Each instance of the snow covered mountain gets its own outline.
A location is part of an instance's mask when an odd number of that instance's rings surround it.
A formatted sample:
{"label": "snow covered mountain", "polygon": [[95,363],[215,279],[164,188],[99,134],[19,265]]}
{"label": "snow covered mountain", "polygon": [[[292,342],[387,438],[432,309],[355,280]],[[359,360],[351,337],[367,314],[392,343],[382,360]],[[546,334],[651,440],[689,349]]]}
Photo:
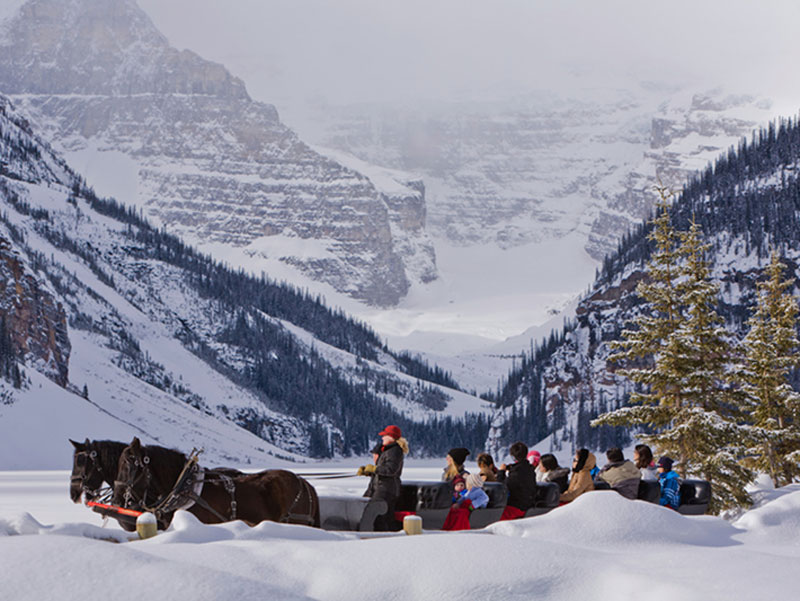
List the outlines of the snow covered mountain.
{"label": "snow covered mountain", "polygon": [[[409,356],[392,353],[371,330],[292,287],[230,269],[201,254],[141,218],[134,209],[98,197],[34,130],[8,99],[0,95],[0,304],[2,365],[22,366],[20,377],[0,373],[1,466],[14,467],[21,453],[38,467],[63,467],[70,457],[65,438],[125,438],[134,435],[185,449],[203,445],[210,460],[259,465],[306,456],[366,451],[381,425],[395,421],[415,436],[417,451],[440,452],[450,441],[438,440],[437,428],[447,427],[467,438],[486,436],[488,403],[456,390],[446,374]],[[41,448],[65,448],[58,458]]]}
{"label": "snow covered mountain", "polygon": [[297,280],[300,274],[374,306],[393,305],[406,294],[412,282],[427,282],[436,278],[435,256],[425,229],[425,188],[419,180],[402,174],[396,179],[385,174],[376,181],[311,149],[280,121],[274,106],[252,101],[242,81],[232,76],[223,66],[204,60],[190,51],[174,49],[133,0],[28,0],[0,26],[0,93],[7,94],[76,165],[85,167],[93,182],[109,184],[120,200],[140,206],[148,218],[203,250],[216,252],[235,265],[245,265],[253,272],[274,271],[276,262]]}
{"label": "snow covered mountain", "polygon": [[[606,426],[596,429],[588,427],[592,417],[625,404],[632,383],[616,373],[616,366],[609,363],[610,341],[617,340],[626,324],[643,309],[634,289],[646,275],[644,267],[652,247],[646,237],[649,229],[642,225],[620,243],[619,250],[606,258],[594,285],[575,307],[572,321],[559,333],[555,333],[527,354],[519,367],[510,373],[506,385],[499,395],[502,407],[493,418],[492,447],[502,446],[521,436],[527,440],[544,440],[543,445],[556,449],[584,446],[603,449],[621,442],[627,433]],[[733,335],[742,337],[754,303],[756,283],[769,259],[771,248],[778,249],[787,268],[785,276],[797,279],[795,291],[800,289],[800,127],[796,119],[770,125],[728,152],[688,183],[672,209],[672,218],[678,229],[686,230],[692,218],[698,222],[711,249],[712,276],[720,286],[720,311]],[[793,385],[800,389],[800,373],[794,373]],[[666,127],[665,139],[672,135]]]}
{"label": "snow covered mountain", "polygon": [[653,185],[659,181],[678,190],[687,178],[755,128],[775,117],[769,99],[727,94],[720,90],[692,94],[671,87],[631,82],[629,87],[529,94],[515,97],[400,107],[383,104],[286,106],[287,118],[307,140],[350,152],[368,162],[422,174],[428,191],[430,234],[463,247],[491,243],[503,248],[530,246],[579,231],[588,253],[598,261],[616,249],[618,239],[647,215],[654,201]]}

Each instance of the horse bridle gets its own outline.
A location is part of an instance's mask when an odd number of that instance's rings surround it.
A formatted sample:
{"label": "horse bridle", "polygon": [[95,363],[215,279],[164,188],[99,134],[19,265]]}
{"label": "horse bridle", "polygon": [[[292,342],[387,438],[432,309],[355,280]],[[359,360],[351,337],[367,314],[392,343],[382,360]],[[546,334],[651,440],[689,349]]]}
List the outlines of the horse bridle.
{"label": "horse bridle", "polygon": [[[93,499],[101,496],[102,486],[95,489],[90,489],[87,483],[96,472],[100,477],[100,485],[106,479],[97,461],[97,451],[93,449],[75,452],[74,460],[75,466],[80,467],[81,471],[80,475],[72,475],[70,481],[71,485],[79,484],[82,494],[91,495]],[[87,472],[86,466],[89,461],[91,462],[91,469]]]}
{"label": "horse bridle", "polygon": [[[129,457],[125,460],[128,467],[128,481],[114,480],[114,487],[125,486],[124,503],[123,507],[127,508],[132,501],[143,507],[146,507],[146,501],[151,475],[149,467],[150,459],[146,454],[140,459],[138,456],[133,459],[133,464],[136,470],[131,469],[131,458]],[[134,488],[143,477],[145,480],[144,491],[141,498],[137,499],[134,494]]]}

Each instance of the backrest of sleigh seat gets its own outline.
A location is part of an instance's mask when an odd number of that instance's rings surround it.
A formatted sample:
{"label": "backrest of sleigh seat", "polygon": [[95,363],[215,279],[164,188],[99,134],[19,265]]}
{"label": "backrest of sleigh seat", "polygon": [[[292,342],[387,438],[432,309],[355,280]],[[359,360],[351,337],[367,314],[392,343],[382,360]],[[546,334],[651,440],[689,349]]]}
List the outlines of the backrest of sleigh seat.
{"label": "backrest of sleigh seat", "polygon": [[376,517],[385,513],[387,509],[387,504],[385,500],[360,497],[338,496],[319,496],[321,527],[326,530],[347,531],[373,531],[374,523]]}
{"label": "backrest of sleigh seat", "polygon": [[679,513],[686,515],[702,515],[707,511],[712,492],[711,483],[704,480],[688,479],[681,482],[680,495],[681,501],[678,509]]}

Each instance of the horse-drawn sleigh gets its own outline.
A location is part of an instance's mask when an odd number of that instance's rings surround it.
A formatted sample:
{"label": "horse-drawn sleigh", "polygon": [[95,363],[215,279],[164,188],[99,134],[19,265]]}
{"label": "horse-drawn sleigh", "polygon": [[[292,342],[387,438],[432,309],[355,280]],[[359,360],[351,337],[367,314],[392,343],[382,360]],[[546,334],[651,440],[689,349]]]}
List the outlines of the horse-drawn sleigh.
{"label": "horse-drawn sleigh", "polygon": [[[329,530],[373,531],[375,518],[387,512],[386,502],[382,500],[348,496],[318,496],[313,486],[304,478],[286,470],[268,470],[250,475],[228,468],[203,469],[197,464],[197,452],[188,455],[159,446],[145,446],[135,437],[131,444],[109,441],[71,442],[75,448],[70,493],[72,500],[78,503],[82,498],[97,512],[115,518],[125,530],[134,531],[137,516],[143,512],[153,512],[161,529],[168,527],[176,510],[186,509],[204,523],[217,523],[239,519],[253,525],[265,520],[318,527]],[[451,504],[451,490],[446,482],[406,482],[402,486],[397,505],[398,517],[412,513],[421,516],[425,529],[441,529]],[[680,513],[695,515],[705,513],[711,494],[710,483],[700,480],[687,480],[682,483]],[[470,520],[472,528],[479,528],[499,520],[507,500],[507,491],[501,483],[487,483],[485,490],[491,498],[488,507],[473,511]],[[536,504],[526,512],[526,517],[543,514],[558,506],[560,492],[554,483],[537,484]],[[639,499],[657,503],[660,496],[658,482],[644,482],[640,482]]]}

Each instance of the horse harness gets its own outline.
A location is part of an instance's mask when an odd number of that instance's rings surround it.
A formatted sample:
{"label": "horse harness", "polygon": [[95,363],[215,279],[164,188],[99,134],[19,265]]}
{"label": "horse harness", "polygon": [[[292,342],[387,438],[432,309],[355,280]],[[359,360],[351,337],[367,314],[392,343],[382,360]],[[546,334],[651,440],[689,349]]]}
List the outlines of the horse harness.
{"label": "horse harness", "polygon": [[[299,483],[297,494],[289,508],[279,521],[282,523],[288,523],[292,521],[295,523],[304,523],[308,525],[314,525],[314,518],[313,495],[309,483],[303,478],[295,475]],[[302,495],[305,491],[307,498],[307,513],[299,514],[292,512]]]}
{"label": "horse harness", "polygon": [[[216,470],[207,470],[199,466],[198,461],[200,451],[194,448],[174,485],[163,497],[152,504],[148,504],[147,496],[149,491],[152,475],[149,468],[150,459],[146,454],[140,462],[137,458],[134,463],[142,470],[126,482],[115,481],[115,485],[125,485],[125,504],[126,508],[132,501],[138,502],[141,508],[154,514],[162,522],[165,515],[181,509],[188,509],[196,504],[210,512],[222,522],[236,519],[237,505],[235,498],[235,484],[233,478]],[[205,483],[221,480],[225,489],[231,497],[231,513],[227,518],[208,504],[201,496]],[[145,482],[143,494],[141,499],[136,499],[133,490],[142,478]]]}
{"label": "horse harness", "polygon": [[[198,463],[200,451],[194,448],[173,488],[160,500],[151,505],[147,504],[147,494],[150,486],[151,474],[149,467],[150,459],[146,454],[140,462],[137,458],[135,464],[142,470],[127,482],[115,481],[115,485],[125,485],[125,507],[132,501],[137,501],[134,497],[133,490],[141,478],[145,478],[145,485],[142,497],[138,502],[143,509],[152,513],[162,522],[162,516],[181,509],[186,510],[196,504],[209,512],[223,522],[237,519],[237,502],[235,496],[236,485],[235,479],[220,470],[201,468]],[[309,483],[304,479],[295,475],[298,481],[298,491],[292,503],[278,521],[282,523],[301,523],[313,525],[315,521],[314,517],[313,494]],[[230,514],[227,518],[210,505],[201,495],[205,483],[215,483],[221,482],[225,490],[230,496]],[[307,498],[307,513],[297,513],[293,512],[305,491]]]}

